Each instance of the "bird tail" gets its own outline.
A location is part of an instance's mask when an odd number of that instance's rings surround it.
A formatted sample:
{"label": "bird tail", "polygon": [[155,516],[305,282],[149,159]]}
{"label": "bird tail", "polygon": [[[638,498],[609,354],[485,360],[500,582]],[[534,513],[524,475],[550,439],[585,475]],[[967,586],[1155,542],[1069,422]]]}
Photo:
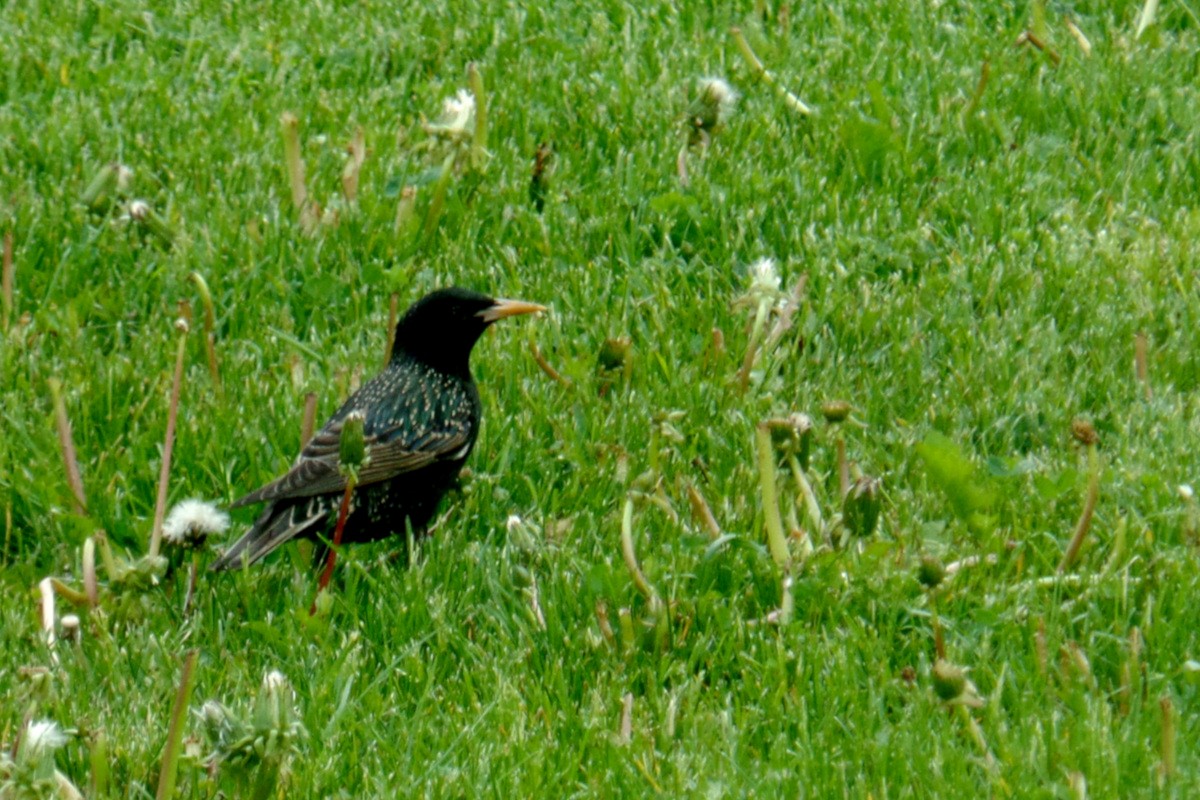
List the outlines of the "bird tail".
{"label": "bird tail", "polygon": [[326,521],[329,511],[320,497],[311,497],[306,502],[292,503],[281,506],[274,503],[268,505],[249,530],[224,552],[209,568],[213,571],[222,571],[241,568],[257,562],[283,544],[308,532]]}

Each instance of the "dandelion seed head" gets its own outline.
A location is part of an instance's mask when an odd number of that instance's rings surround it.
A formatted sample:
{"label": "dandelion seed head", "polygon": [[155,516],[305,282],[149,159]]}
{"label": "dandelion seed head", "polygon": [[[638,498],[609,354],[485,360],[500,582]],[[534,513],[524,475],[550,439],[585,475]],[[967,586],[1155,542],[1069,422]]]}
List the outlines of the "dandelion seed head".
{"label": "dandelion seed head", "polygon": [[699,96],[702,102],[714,107],[716,111],[716,125],[726,123],[740,97],[738,92],[725,80],[715,77],[707,77],[701,79],[698,84]]}
{"label": "dandelion seed head", "polygon": [[163,525],[163,536],[166,541],[176,546],[196,548],[203,546],[209,536],[223,534],[229,527],[229,516],[210,502],[198,499],[188,499],[177,504],[172,508]]}
{"label": "dandelion seed head", "polygon": [[67,737],[57,723],[48,720],[30,721],[27,727],[20,745],[21,753],[28,759],[37,761],[52,753],[67,743]]}

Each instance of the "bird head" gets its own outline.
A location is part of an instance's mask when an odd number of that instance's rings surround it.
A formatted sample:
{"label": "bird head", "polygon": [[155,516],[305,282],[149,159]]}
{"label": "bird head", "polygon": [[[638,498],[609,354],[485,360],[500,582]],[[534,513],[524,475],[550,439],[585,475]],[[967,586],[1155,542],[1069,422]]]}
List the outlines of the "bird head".
{"label": "bird head", "polygon": [[469,355],[475,343],[491,324],[506,317],[543,311],[543,306],[519,300],[498,299],[463,288],[451,287],[430,292],[408,308],[397,324],[392,359],[407,357],[418,360],[442,371],[454,374],[467,374]]}

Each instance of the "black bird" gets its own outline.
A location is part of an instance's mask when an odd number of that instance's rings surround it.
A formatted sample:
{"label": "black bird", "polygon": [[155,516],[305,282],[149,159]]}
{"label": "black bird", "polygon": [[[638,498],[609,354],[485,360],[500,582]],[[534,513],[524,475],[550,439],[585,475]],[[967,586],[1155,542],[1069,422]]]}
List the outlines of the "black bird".
{"label": "black bird", "polygon": [[469,370],[469,356],[476,341],[493,322],[510,316],[542,311],[545,307],[524,301],[496,299],[459,287],[432,291],[409,308],[397,324],[392,356],[386,368],[351,396],[304,448],[292,469],[274,481],[234,502],[233,507],[266,502],[266,507],[250,529],[211,565],[213,570],[225,570],[256,562],[284,543],[298,537],[316,538],[332,534],[347,481],[339,468],[340,435],[345,417],[356,411],[364,415],[363,432],[369,461],[359,472],[342,541],[363,542],[425,528],[468,457],[476,441],[481,415],[480,397]]}

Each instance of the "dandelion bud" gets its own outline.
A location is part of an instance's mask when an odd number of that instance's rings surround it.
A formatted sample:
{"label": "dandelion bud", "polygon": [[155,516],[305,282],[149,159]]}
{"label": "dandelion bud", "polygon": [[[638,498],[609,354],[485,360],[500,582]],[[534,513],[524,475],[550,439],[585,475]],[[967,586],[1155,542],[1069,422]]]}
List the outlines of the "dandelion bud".
{"label": "dandelion bud", "polygon": [[881,507],[881,499],[880,494],[881,480],[864,476],[856,480],[845,497],[843,503],[843,520],[846,527],[852,534],[862,537],[873,535],[877,525]]}
{"label": "dandelion bud", "polygon": [[255,708],[255,728],[260,731],[275,730],[288,726],[293,710],[292,705],[293,697],[291,688],[285,676],[276,669],[265,675]]}
{"label": "dandelion bud", "polygon": [[813,438],[813,425],[811,417],[802,413],[794,413],[784,418],[775,418],[767,420],[767,425],[771,433],[773,443],[783,453],[796,455],[802,467],[807,467]]}
{"label": "dandelion bud", "polygon": [[631,349],[631,339],[627,337],[605,339],[597,356],[597,368],[602,371],[615,371],[623,368]]}
{"label": "dandelion bud", "polygon": [[173,243],[174,235],[167,223],[153,208],[146,200],[136,199],[129,202],[127,209],[128,218],[160,239],[164,244],[169,245]]}
{"label": "dandelion bud", "polygon": [[934,589],[945,579],[946,573],[946,569],[940,560],[933,556],[926,555],[921,557],[918,569],[917,576],[920,583],[928,589]]}
{"label": "dandelion bud", "polygon": [[360,411],[353,411],[345,419],[342,425],[339,444],[340,448],[339,453],[340,464],[345,469],[357,472],[367,461],[364,432],[364,414]]}
{"label": "dandelion bud", "polygon": [[845,421],[848,417],[851,410],[851,405],[845,401],[829,401],[822,405],[822,413],[827,422],[836,424]]}
{"label": "dandelion bud", "polygon": [[932,671],[932,680],[935,693],[943,700],[947,702],[952,702],[962,697],[966,691],[967,683],[966,673],[962,668],[940,658],[935,664]]}

